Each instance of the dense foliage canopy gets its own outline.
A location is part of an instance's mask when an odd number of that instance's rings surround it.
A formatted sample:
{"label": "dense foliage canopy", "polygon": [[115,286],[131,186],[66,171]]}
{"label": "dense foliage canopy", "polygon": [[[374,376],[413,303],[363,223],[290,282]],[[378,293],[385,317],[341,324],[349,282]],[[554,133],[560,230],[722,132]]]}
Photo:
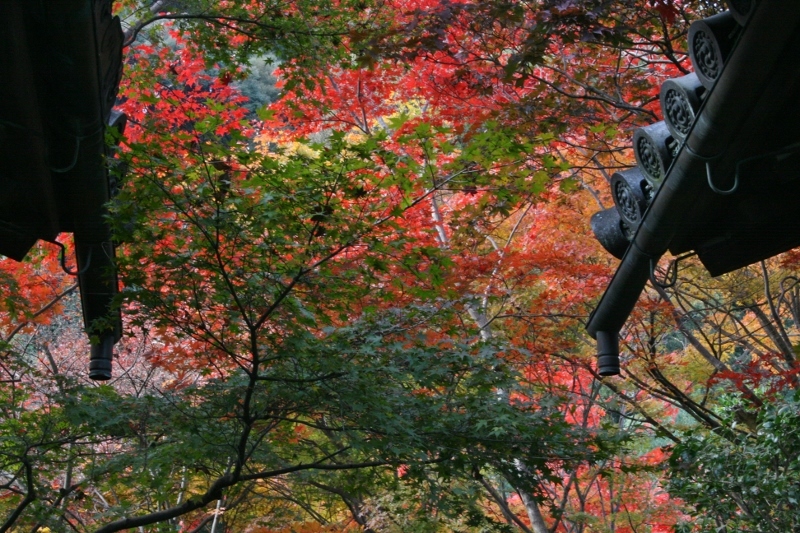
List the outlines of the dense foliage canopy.
{"label": "dense foliage canopy", "polygon": [[74,280],[60,269],[55,248],[43,243],[22,263],[0,259],[3,295],[0,305],[0,531],[366,532],[551,532],[790,531],[796,529],[798,416],[797,402],[800,290],[794,253],[715,279],[687,259],[673,288],[648,288],[623,333],[623,377],[602,380],[594,373],[593,344],[582,326],[616,265],[587,229],[590,212],[609,205],[608,172],[631,165],[630,130],[657,118],[659,82],[689,70],[685,39],[689,22],[725,8],[720,2],[669,0],[584,1],[322,0],[121,0],[114,5],[126,31],[124,80],[117,104],[130,118],[119,156],[128,164],[109,217],[117,240],[125,334],[117,349],[114,380],[102,385],[86,380],[87,356]]}

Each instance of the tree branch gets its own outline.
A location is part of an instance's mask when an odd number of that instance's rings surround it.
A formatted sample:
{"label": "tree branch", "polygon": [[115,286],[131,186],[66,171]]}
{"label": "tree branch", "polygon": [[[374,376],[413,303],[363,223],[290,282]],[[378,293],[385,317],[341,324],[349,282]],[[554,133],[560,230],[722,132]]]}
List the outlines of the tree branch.
{"label": "tree branch", "polygon": [[40,316],[49,310],[61,300],[72,293],[78,288],[78,284],[75,284],[56,296],[47,304],[32,315],[29,320],[27,320],[17,325],[7,337],[4,342],[8,343],[26,326],[32,322],[36,318]]}
{"label": "tree branch", "polygon": [[98,529],[95,533],[111,533],[127,529],[131,529],[155,523],[169,520],[204,507],[210,503],[219,499],[222,495],[222,491],[237,482],[231,474],[226,474],[215,481],[204,494],[196,498],[192,498],[179,505],[149,514],[136,517],[127,517],[110,523]]}
{"label": "tree branch", "polygon": [[306,30],[288,30],[282,27],[265,24],[256,20],[236,17],[208,14],[171,14],[165,13],[141,21],[125,32],[126,39],[123,43],[123,48],[129,47],[136,39],[141,31],[148,25],[161,20],[201,20],[239,32],[252,38],[257,38],[257,35],[236,26],[236,24],[250,25],[262,30],[272,31],[283,35],[288,34],[321,37],[345,36],[348,32],[318,32]]}
{"label": "tree branch", "polygon": [[27,457],[23,457],[22,462],[25,472],[27,487],[27,491],[23,499],[0,527],[0,533],[6,533],[14,524],[28,505],[32,503],[36,499],[36,495],[33,476],[33,469]]}
{"label": "tree branch", "polygon": [[531,529],[526,526],[510,509],[507,503],[502,496],[497,491],[484,477],[480,472],[476,472],[474,476],[487,491],[500,508],[503,515],[509,523],[515,524],[526,533],[533,533]]}

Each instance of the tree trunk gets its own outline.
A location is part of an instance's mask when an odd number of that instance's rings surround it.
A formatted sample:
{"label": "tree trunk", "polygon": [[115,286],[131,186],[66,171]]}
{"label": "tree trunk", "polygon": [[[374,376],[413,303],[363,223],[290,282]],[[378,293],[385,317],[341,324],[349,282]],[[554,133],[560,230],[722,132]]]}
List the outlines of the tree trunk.
{"label": "tree trunk", "polygon": [[534,500],[532,496],[523,491],[518,491],[519,494],[524,505],[531,524],[531,530],[535,533],[549,533],[549,531],[539,508],[538,503]]}

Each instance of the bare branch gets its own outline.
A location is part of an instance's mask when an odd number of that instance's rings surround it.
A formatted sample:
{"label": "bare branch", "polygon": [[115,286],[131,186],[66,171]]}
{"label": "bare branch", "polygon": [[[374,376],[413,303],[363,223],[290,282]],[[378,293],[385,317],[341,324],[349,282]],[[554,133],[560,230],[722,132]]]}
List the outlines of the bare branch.
{"label": "bare branch", "polygon": [[24,327],[28,325],[36,318],[47,312],[61,300],[72,293],[78,288],[78,284],[75,284],[70,287],[55,297],[47,304],[32,315],[31,315],[30,319],[17,325],[7,337],[4,341],[7,343],[11,341]]}
{"label": "bare branch", "polygon": [[487,491],[500,508],[503,515],[509,523],[512,523],[516,525],[525,533],[533,533],[531,529],[526,526],[510,509],[506,501],[488,481],[484,477],[480,472],[476,472],[474,476]]}
{"label": "bare branch", "polygon": [[6,533],[14,524],[28,505],[30,505],[36,498],[36,494],[33,476],[33,469],[27,457],[23,457],[22,462],[25,472],[27,487],[27,491],[23,499],[0,527],[0,533]]}

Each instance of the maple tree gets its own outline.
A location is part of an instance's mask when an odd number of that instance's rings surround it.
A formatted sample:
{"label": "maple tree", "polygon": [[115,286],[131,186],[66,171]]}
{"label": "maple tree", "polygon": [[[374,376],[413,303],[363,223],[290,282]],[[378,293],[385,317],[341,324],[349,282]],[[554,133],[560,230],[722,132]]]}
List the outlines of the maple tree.
{"label": "maple tree", "polygon": [[[791,257],[709,282],[689,261],[675,287],[648,290],[624,335],[626,370],[622,380],[601,382],[593,372],[592,347],[581,325],[614,268],[586,229],[590,211],[607,204],[604,171],[630,165],[629,128],[654,119],[657,82],[687,69],[683,40],[689,21],[719,8],[712,3],[692,2],[317,2],[126,1],[117,6],[127,25],[126,75],[118,104],[131,118],[122,146],[129,173],[112,207],[127,333],[117,352],[118,376],[108,386],[86,383],[80,365],[85,350],[75,324],[75,288],[44,245],[25,263],[0,262],[8,290],[2,303],[2,506],[7,517],[0,530],[152,531],[226,528],[257,531],[673,531],[691,513],[699,527],[756,523],[774,502],[768,495],[742,510],[741,494],[708,475],[736,460],[736,451],[755,442],[747,473],[779,456],[758,433],[768,423],[784,436],[792,432],[792,403],[775,401],[796,384],[797,286]],[[255,108],[242,94],[254,64],[276,63],[279,98],[269,106]],[[782,486],[794,479],[788,474],[760,491]],[[790,493],[778,509],[791,510]]]}

